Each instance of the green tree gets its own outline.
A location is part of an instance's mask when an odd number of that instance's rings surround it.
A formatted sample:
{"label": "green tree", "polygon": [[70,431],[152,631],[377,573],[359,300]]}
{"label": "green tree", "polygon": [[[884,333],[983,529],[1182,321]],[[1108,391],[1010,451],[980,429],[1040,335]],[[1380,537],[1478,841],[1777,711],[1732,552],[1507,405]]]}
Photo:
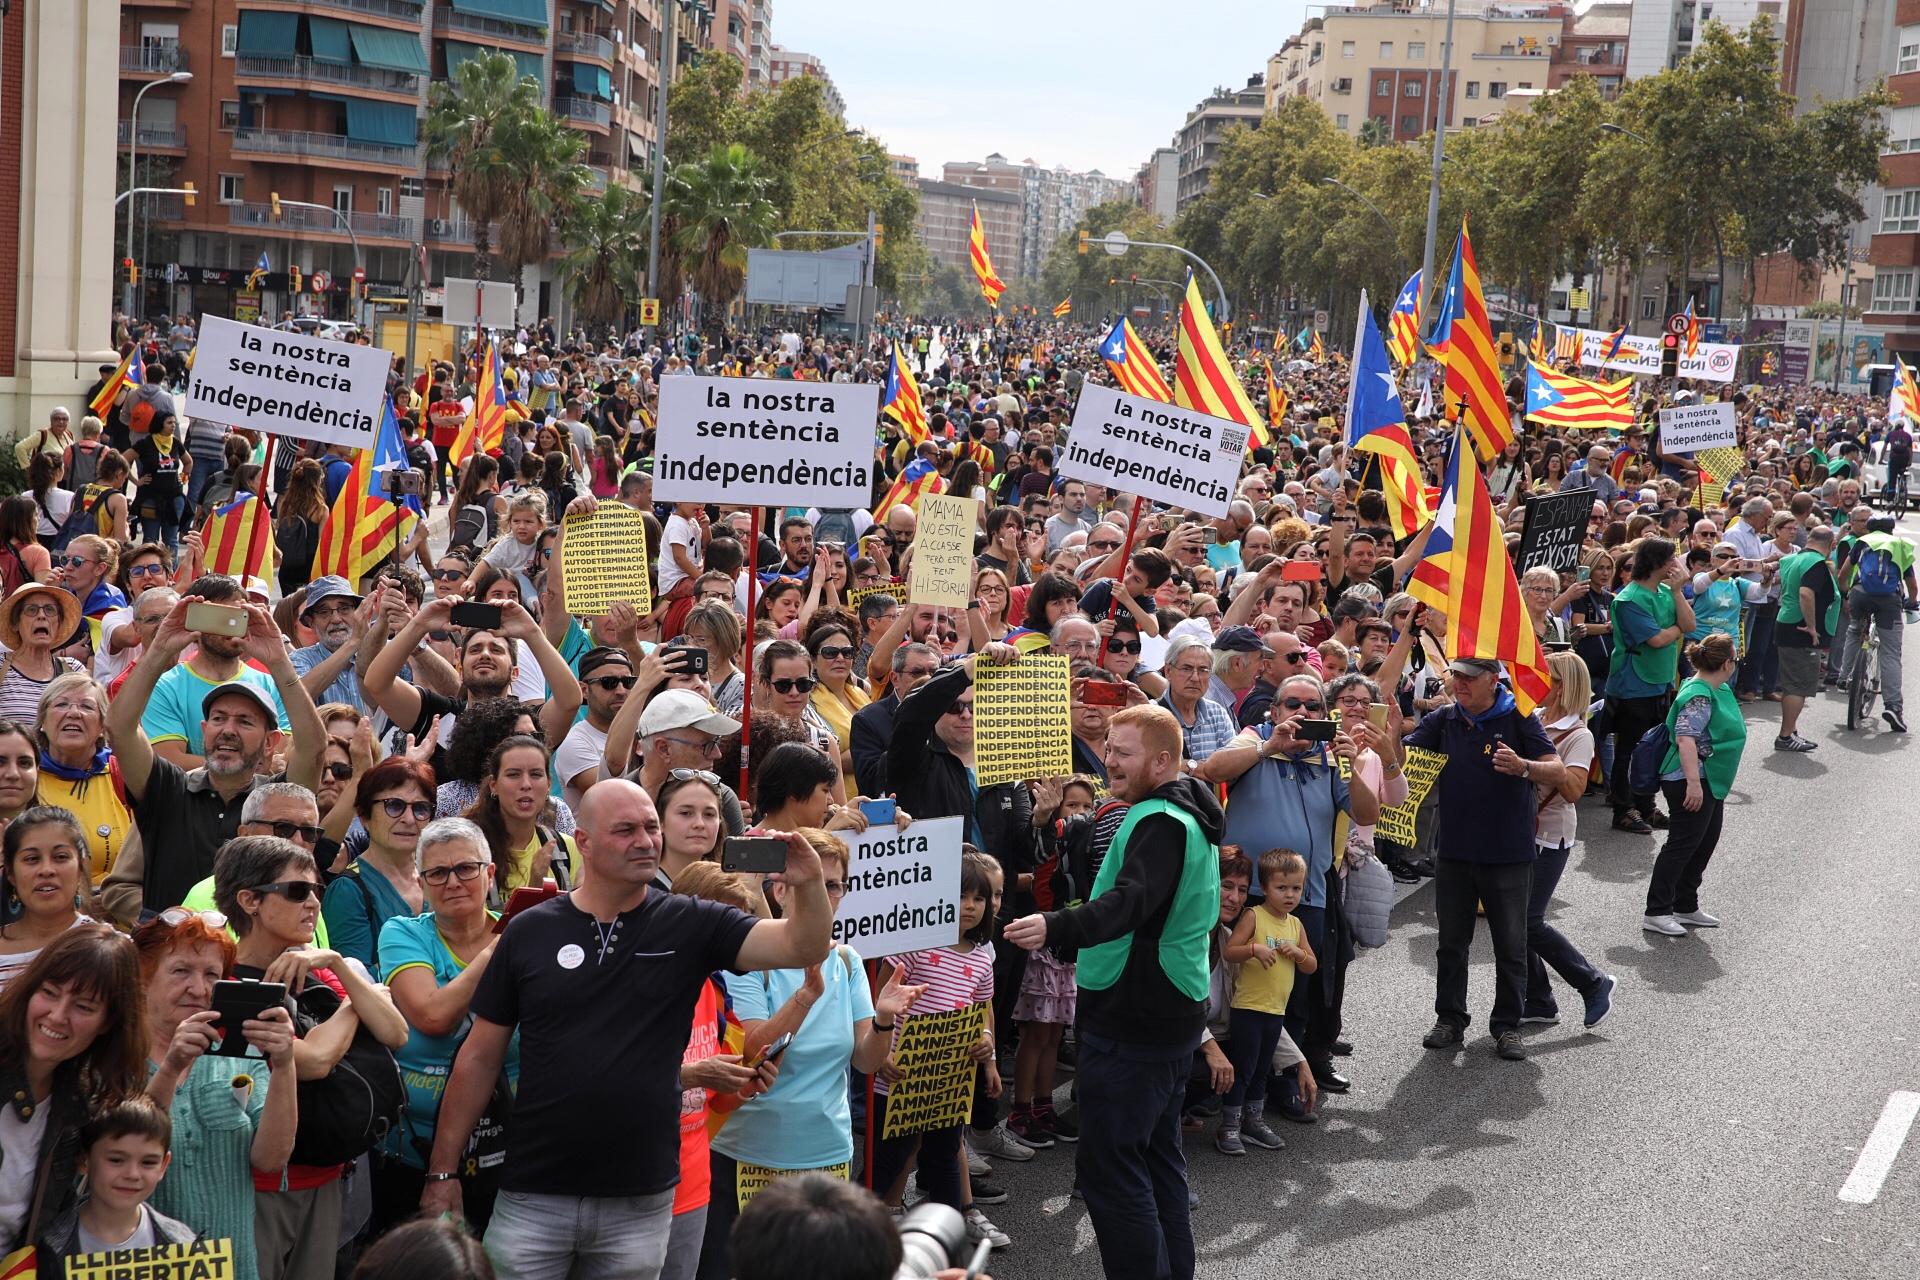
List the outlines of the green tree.
{"label": "green tree", "polygon": [[517,196],[512,187],[514,162],[508,146],[522,125],[538,110],[539,85],[532,77],[520,77],[514,58],[501,52],[474,57],[458,65],[450,79],[432,83],[425,129],[429,158],[444,163],[450,174],[451,195],[474,224],[475,277],[480,280],[490,280],[493,254],[490,239],[493,223],[509,213]]}
{"label": "green tree", "polygon": [[588,148],[584,137],[549,111],[538,109],[503,126],[501,148],[511,172],[510,199],[500,219],[500,257],[515,268],[516,301],[524,291],[524,266],[546,260],[553,249],[553,227],[574,206],[588,186],[589,172],[582,160]]}
{"label": "green tree", "polygon": [[740,142],[716,146],[705,158],[676,164],[667,183],[666,199],[675,223],[673,242],[687,280],[698,290],[711,315],[721,314],[739,291],[745,277],[748,247],[767,244],[776,223],[776,211],[764,193],[767,185],[759,159]]}
{"label": "green tree", "polygon": [[616,183],[600,196],[575,202],[564,214],[561,235],[567,251],[560,270],[582,317],[590,324],[609,324],[621,315],[628,291],[637,291],[645,266],[649,233],[648,206],[645,198]]}

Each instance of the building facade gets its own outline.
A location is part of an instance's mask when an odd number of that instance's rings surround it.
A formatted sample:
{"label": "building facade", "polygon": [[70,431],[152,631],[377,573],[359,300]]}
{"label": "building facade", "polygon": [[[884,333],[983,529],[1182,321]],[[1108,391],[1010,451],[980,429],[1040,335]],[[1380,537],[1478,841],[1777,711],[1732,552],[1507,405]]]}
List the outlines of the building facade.
{"label": "building facade", "polygon": [[1178,212],[1203,196],[1209,186],[1217,152],[1227,131],[1236,126],[1256,127],[1266,108],[1267,96],[1262,75],[1256,73],[1238,90],[1218,88],[1189,113],[1173,140],[1177,161],[1175,205]]}
{"label": "building facade", "polygon": [[846,109],[845,100],[827,71],[823,62],[817,56],[775,44],[770,49],[768,87],[774,87],[789,79],[801,76],[811,76],[820,80],[824,87],[827,104],[837,118],[844,120]]}
{"label": "building facade", "polygon": [[1009,282],[1017,273],[1021,241],[1024,231],[1023,201],[1020,193],[923,178],[918,181],[919,207],[916,219],[916,235],[939,267],[954,267],[970,271],[970,228],[973,211],[977,206],[997,274]]}
{"label": "building facade", "polygon": [[1139,206],[1170,225],[1177,213],[1178,167],[1178,154],[1172,146],[1157,148],[1149,159],[1142,165],[1135,178],[1135,201]]}
{"label": "building facade", "polygon": [[1743,30],[1761,15],[1770,18],[1778,30],[1784,26],[1790,0],[1632,0],[1627,75],[1631,79],[1654,74],[1677,65],[1692,49],[1701,30],[1708,20],[1719,21],[1735,31]]}
{"label": "building facade", "polygon": [[996,237],[993,241],[997,267],[1006,279],[1012,275],[1037,276],[1045,259],[1059,239],[1075,230],[1089,209],[1103,202],[1133,199],[1130,185],[1107,177],[1098,170],[1079,172],[1058,165],[1047,169],[1030,158],[1016,163],[995,152],[980,161],[947,162],[943,167],[942,180],[947,184],[1018,197],[1019,224],[1007,250]]}
{"label": "building facade", "polygon": [[[661,67],[684,70],[703,51],[725,50],[747,61],[755,3],[737,0],[123,0],[118,42],[120,172],[136,148],[142,184],[178,187],[191,180],[200,195],[192,208],[177,196],[143,199],[136,211],[136,259],[144,265],[138,313],[353,315],[348,295],[356,268],[375,297],[398,295],[419,259],[428,283],[470,274],[475,227],[451,199],[444,164],[428,154],[423,133],[429,87],[481,52],[506,52],[538,84],[540,100],[583,136],[594,189],[617,183],[639,191],[650,183]],[[548,262],[526,264],[523,320],[559,313],[562,303]],[[153,84],[179,71],[192,77],[184,84]],[[494,278],[509,278],[514,269],[495,260]],[[264,279],[247,279],[264,256]]]}

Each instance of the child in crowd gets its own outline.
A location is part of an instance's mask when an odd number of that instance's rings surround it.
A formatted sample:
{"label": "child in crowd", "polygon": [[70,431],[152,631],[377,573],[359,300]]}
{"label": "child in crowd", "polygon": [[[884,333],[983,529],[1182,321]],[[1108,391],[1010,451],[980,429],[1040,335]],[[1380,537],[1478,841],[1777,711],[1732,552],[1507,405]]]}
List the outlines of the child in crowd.
{"label": "child in crowd", "polygon": [[1224,1155],[1244,1155],[1243,1138],[1271,1150],[1285,1145],[1266,1123],[1263,1115],[1272,1060],[1284,1028],[1284,1016],[1297,973],[1312,974],[1318,966],[1299,920],[1292,914],[1305,892],[1306,862],[1300,853],[1279,847],[1262,854],[1257,867],[1264,898],[1247,909],[1235,925],[1224,952],[1227,962],[1240,965],[1229,1017],[1229,1048],[1235,1077],[1222,1109],[1215,1145]]}
{"label": "child in crowd", "polygon": [[81,1129],[81,1171],[85,1176],[87,1193],[71,1215],[50,1224],[42,1235],[43,1249],[53,1257],[188,1243],[198,1238],[190,1226],[152,1210],[147,1203],[170,1165],[171,1121],[167,1110],[142,1093],[104,1109]]}
{"label": "child in crowd", "polygon": [[483,557],[484,561],[494,565],[505,573],[529,573],[539,536],[546,523],[546,501],[544,493],[530,490],[514,494],[508,501],[507,514],[508,536],[499,538]]}
{"label": "child in crowd", "polygon": [[[1019,1030],[1015,1062],[1015,1100],[1007,1129],[1029,1146],[1046,1150],[1058,1140],[1078,1141],[1077,1126],[1056,1116],[1052,1101],[1060,1046],[1065,1028],[1073,1023],[1076,991],[1074,963],[1045,946],[1028,957],[1013,1014]],[[1063,822],[1094,811],[1098,782],[1078,774],[1062,784],[1058,819]],[[1048,899],[1054,910],[1068,905],[1056,890],[1063,878],[1056,872]],[[1078,885],[1069,890],[1073,899],[1083,898],[1088,885]]]}
{"label": "child in crowd", "polygon": [[[959,936],[955,944],[900,956],[902,985],[924,984],[925,989],[902,1021],[978,1004],[988,1011],[978,1039],[962,1052],[982,1068],[988,1097],[999,1098],[1002,1082],[996,1069],[990,1011],[994,989],[993,950],[990,940],[994,917],[993,902],[1002,873],[997,860],[969,848],[962,856]],[[874,1123],[876,1127],[873,1187],[892,1207],[901,1205],[907,1171],[917,1163],[919,1186],[929,1200],[950,1205],[963,1213],[971,1240],[990,1239],[1000,1248],[1011,1241],[974,1206],[961,1139],[963,1123],[914,1135],[884,1136],[889,1085],[900,1077],[892,1057],[877,1073]],[[893,1048],[897,1052],[902,1032],[896,1031]]]}

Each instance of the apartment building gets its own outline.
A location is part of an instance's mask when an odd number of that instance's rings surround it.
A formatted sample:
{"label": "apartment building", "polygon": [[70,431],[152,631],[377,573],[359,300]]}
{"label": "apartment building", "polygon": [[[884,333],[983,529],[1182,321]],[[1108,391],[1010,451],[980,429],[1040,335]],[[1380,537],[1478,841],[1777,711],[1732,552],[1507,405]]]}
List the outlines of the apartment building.
{"label": "apartment building", "polygon": [[1256,73],[1238,90],[1218,87],[1191,110],[1172,141],[1177,160],[1175,200],[1177,213],[1204,195],[1209,186],[1218,150],[1227,131],[1236,126],[1255,127],[1268,106],[1264,77]]}
{"label": "apartment building", "polygon": [[1645,77],[1674,66],[1691,52],[1701,30],[1709,20],[1719,21],[1735,31],[1743,30],[1760,16],[1769,17],[1778,31],[1787,19],[1788,0],[1633,0],[1627,78]]}
{"label": "apartment building", "polygon": [[[135,149],[148,185],[194,185],[201,194],[191,209],[178,197],[150,197],[136,211],[136,259],[143,264],[140,313],[350,315],[349,291],[357,268],[375,297],[399,293],[415,256],[423,257],[427,282],[470,274],[475,228],[447,193],[447,173],[427,155],[422,135],[429,85],[483,52],[506,52],[539,87],[540,100],[585,137],[593,185],[643,188],[650,180],[660,65],[683,69],[702,50],[725,50],[747,59],[757,0],[123,0],[118,51],[120,163]],[[542,263],[527,266],[524,318],[557,312],[560,301],[552,271]],[[263,255],[268,267],[262,280],[247,279]],[[495,279],[510,277],[512,268],[495,260]]]}
{"label": "apartment building", "polygon": [[939,267],[956,267],[970,272],[970,229],[973,210],[978,208],[996,272],[1008,282],[1018,273],[1019,251],[1024,231],[1024,205],[1021,193],[923,178],[917,182],[920,197],[914,232]]}
{"label": "apartment building", "polygon": [[835,116],[844,121],[846,110],[844,97],[835,85],[822,60],[814,55],[775,44],[770,48],[768,87],[777,86],[787,80],[802,76],[811,76],[820,80],[824,86],[827,104]]}
{"label": "apartment building", "polygon": [[1135,201],[1141,207],[1167,223],[1172,222],[1177,212],[1178,154],[1172,146],[1156,148],[1153,154],[1140,168],[1135,177]]}

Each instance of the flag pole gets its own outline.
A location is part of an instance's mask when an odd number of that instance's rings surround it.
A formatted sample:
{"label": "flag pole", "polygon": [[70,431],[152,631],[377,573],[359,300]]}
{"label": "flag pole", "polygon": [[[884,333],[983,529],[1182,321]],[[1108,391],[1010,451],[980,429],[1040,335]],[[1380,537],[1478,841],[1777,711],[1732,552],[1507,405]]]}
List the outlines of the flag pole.
{"label": "flag pole", "polygon": [[750,797],[749,780],[749,762],[752,689],[755,679],[755,662],[753,624],[758,583],[759,548],[762,524],[762,508],[756,505],[751,508],[752,513],[748,557],[745,646],[746,667],[743,673],[743,698],[739,763],[739,794]]}
{"label": "flag pole", "polygon": [[[1122,588],[1139,525],[1144,495],[1136,494],[1133,500],[1132,509],[1120,554],[1120,566],[1109,601],[1109,619],[1116,618],[1120,605],[1116,598]],[[1112,628],[1102,636],[1095,667],[1103,671]]]}

